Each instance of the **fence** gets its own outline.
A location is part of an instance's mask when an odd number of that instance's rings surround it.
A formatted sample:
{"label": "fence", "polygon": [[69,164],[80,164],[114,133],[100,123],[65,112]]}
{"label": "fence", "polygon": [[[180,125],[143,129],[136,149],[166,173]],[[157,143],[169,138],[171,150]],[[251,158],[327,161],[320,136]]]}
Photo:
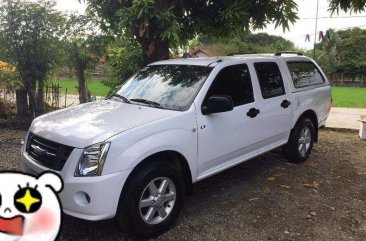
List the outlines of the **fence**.
{"label": "fence", "polygon": [[[48,112],[62,108],[63,108],[67,107],[76,103],[77,105],[79,99],[75,99],[72,95],[68,95],[68,90],[66,87],[63,92],[59,84],[49,83],[47,83],[45,87],[44,97],[45,97],[44,101],[45,103],[44,108],[45,106],[45,111]],[[4,87],[0,88],[0,101],[1,103],[13,105],[16,101],[16,94],[14,90],[6,88],[7,87]]]}
{"label": "fence", "polygon": [[[45,104],[46,112],[47,112],[60,108],[60,90],[61,88],[59,84],[49,83],[51,84],[47,84],[45,88]],[[67,89],[66,87],[65,92],[65,106],[63,107],[66,107]]]}
{"label": "fence", "polygon": [[346,74],[341,73],[339,74],[333,74],[329,76],[328,77],[329,80],[331,85],[333,86],[352,87],[366,87],[366,76],[362,75],[358,75]]}

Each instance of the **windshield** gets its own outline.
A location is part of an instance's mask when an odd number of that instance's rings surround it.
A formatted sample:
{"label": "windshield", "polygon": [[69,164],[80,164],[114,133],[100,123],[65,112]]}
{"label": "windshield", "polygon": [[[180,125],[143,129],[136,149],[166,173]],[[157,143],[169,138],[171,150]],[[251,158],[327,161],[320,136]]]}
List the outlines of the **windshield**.
{"label": "windshield", "polygon": [[136,74],[127,81],[116,94],[124,97],[132,101],[137,100],[141,103],[145,103],[142,100],[157,104],[163,108],[182,111],[187,110],[190,106],[199,90],[210,73],[212,69],[211,67],[186,65],[153,65],[143,69]]}

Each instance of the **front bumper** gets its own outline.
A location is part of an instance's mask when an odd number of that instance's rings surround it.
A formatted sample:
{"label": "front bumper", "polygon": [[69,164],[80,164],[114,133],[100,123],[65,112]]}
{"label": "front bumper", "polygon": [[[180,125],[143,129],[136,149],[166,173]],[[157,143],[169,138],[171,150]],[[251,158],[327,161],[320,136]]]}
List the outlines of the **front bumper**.
{"label": "front bumper", "polygon": [[[106,175],[91,177],[74,177],[74,171],[82,151],[81,149],[74,149],[61,172],[58,172],[64,180],[64,187],[60,195],[60,197],[64,213],[79,218],[93,221],[109,219],[115,217],[122,188],[130,172],[130,170],[115,173]],[[23,149],[22,151],[22,170],[27,173],[37,175],[45,171],[52,171],[34,161]]]}

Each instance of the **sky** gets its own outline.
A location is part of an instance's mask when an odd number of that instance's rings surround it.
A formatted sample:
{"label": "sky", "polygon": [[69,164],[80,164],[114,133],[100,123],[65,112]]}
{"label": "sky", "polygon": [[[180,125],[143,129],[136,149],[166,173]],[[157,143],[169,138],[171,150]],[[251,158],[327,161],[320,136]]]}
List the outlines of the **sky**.
{"label": "sky", "polygon": [[[270,25],[265,29],[255,32],[264,32],[275,35],[281,36],[295,43],[295,46],[304,49],[311,49],[314,43],[316,14],[316,10],[317,0],[296,0],[298,7],[298,15],[300,19],[293,25],[290,26],[290,30],[284,33],[281,27],[275,29],[274,24]],[[337,29],[345,29],[353,27],[359,27],[366,28],[366,12],[359,14],[339,12],[339,15],[335,15],[331,18],[331,14],[328,10],[328,0],[319,0],[319,5],[317,39],[320,31],[323,31],[325,35],[326,30],[330,28]],[[80,13],[85,13],[86,3],[79,3],[78,0],[57,0],[57,4],[56,8],[62,11],[76,11]],[[305,37],[309,33],[311,42],[305,42]]]}
{"label": "sky", "polygon": [[77,0],[56,0],[57,5],[56,6],[57,9],[63,11],[79,12],[79,13],[83,14],[85,11],[86,5],[84,1],[81,1],[81,3]]}

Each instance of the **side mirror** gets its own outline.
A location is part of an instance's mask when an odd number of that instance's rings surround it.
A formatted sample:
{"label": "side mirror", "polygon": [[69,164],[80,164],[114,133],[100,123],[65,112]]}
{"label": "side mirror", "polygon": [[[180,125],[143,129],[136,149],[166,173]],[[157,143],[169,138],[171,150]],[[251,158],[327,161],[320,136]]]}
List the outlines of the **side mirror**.
{"label": "side mirror", "polygon": [[209,115],[209,114],[225,112],[233,110],[233,101],[231,97],[229,96],[212,96],[208,98],[207,105],[202,107],[202,111],[203,115]]}

